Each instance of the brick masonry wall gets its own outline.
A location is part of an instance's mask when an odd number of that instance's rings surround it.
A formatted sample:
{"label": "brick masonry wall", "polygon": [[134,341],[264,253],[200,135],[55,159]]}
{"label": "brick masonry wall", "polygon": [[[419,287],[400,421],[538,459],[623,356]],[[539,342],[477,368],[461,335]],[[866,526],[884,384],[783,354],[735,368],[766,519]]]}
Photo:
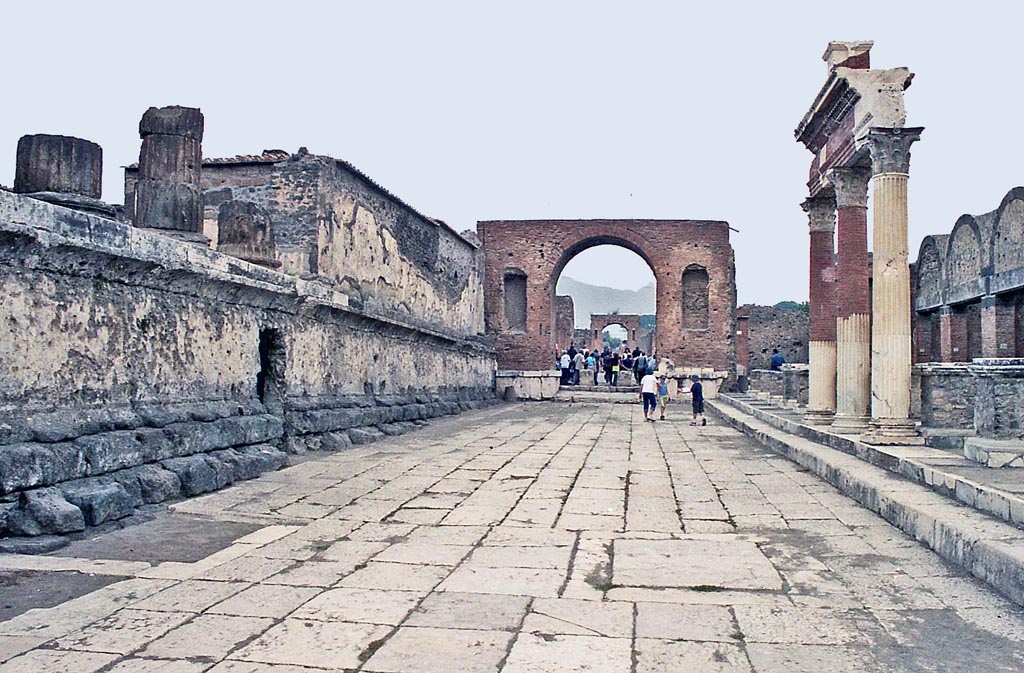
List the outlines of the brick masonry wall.
{"label": "brick masonry wall", "polygon": [[[553,340],[554,286],[565,264],[582,250],[601,244],[619,245],[638,253],[651,267],[657,282],[657,315],[656,352],[681,367],[709,367],[730,371],[734,369],[735,295],[734,257],[726,222],[678,220],[538,220],[530,221],[490,221],[478,223],[478,231],[485,250],[486,267],[484,287],[488,334],[494,337],[501,369],[548,369]],[[706,268],[709,278],[708,329],[683,330],[682,291],[682,271],[694,263]],[[504,271],[508,267],[522,269],[527,275],[528,324],[525,334],[510,332],[501,313]]]}
{"label": "brick masonry wall", "polygon": [[748,316],[747,325],[750,369],[768,369],[770,365],[771,350],[776,347],[789,363],[808,363],[809,326],[809,315],[802,311],[747,304],[739,307],[738,314]]}
{"label": "brick masonry wall", "polygon": [[[555,345],[559,350],[567,350],[574,341],[575,319],[574,303],[571,296],[556,296],[556,302],[555,331],[554,335]],[[575,344],[579,347],[587,344]]]}

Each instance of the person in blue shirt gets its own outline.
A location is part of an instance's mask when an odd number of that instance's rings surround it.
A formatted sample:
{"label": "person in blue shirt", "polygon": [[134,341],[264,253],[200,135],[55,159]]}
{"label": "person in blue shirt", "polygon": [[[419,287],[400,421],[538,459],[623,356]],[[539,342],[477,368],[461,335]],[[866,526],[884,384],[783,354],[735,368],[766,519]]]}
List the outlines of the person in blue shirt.
{"label": "person in blue shirt", "polygon": [[[669,400],[669,393],[667,379],[666,375],[662,374],[658,379],[657,394],[657,401],[660,413],[660,420],[665,420],[665,412],[667,404]],[[653,375],[653,372],[649,372],[649,375]]]}
{"label": "person in blue shirt", "polygon": [[786,363],[786,361],[783,355],[779,353],[778,349],[772,349],[772,355],[770,361],[770,369],[775,371],[781,370],[781,366]]}

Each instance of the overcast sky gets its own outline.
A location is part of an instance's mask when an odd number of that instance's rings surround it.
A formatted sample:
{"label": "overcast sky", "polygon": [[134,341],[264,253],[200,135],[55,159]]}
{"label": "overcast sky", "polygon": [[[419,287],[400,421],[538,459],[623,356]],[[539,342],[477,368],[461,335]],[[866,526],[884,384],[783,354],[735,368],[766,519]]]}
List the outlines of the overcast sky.
{"label": "overcast sky", "polygon": [[[440,2],[232,3],[207,1],[199,3],[10,3],[1,10],[0,55],[5,65],[4,104],[0,109],[0,184],[12,185],[17,138],[26,133],[68,133],[99,142],[105,150],[104,199],[122,202],[120,167],[138,159],[137,121],[148,106],[177,104],[202,107],[206,120],[204,155],[214,157],[300,147],[347,159],[412,205],[463,230],[484,219],[553,218],[699,218],[728,220],[733,227],[740,303],[807,298],[807,225],[801,208],[811,154],[793,140],[792,132],[825,80],[826,66],[820,59],[828,41],[874,39],[874,67],[908,66],[917,75],[907,95],[908,124],[927,127],[913,151],[910,190],[912,260],[923,235],[950,231],[959,214],[991,211],[1010,188],[1023,183],[1024,134],[1019,132],[1022,4],[973,1],[947,9],[936,3],[717,2]],[[649,280],[600,262],[572,266],[577,279],[634,289]]]}

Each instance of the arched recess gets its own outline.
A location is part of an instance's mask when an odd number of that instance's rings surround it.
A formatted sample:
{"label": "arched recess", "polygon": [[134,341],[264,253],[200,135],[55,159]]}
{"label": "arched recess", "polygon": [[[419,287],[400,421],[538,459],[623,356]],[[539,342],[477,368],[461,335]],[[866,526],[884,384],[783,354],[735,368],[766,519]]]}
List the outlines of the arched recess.
{"label": "arched recess", "polygon": [[916,298],[916,309],[921,310],[942,305],[942,292],[944,285],[944,266],[945,252],[948,245],[949,235],[926,236],[920,245],[916,266],[917,271]]}
{"label": "arched recess", "polygon": [[709,321],[709,287],[710,281],[707,269],[703,266],[698,264],[690,264],[684,270],[681,277],[682,316],[682,329],[707,330]]}
{"label": "arched recess", "polygon": [[[992,291],[1011,289],[1008,285],[1013,282],[1009,278],[1016,274],[1012,273],[1024,269],[1024,187],[1016,187],[1005,196],[998,210],[990,245],[990,256],[993,275],[997,277]],[[1000,277],[1008,278],[1007,287],[1003,287]]]}
{"label": "arched recess", "polygon": [[977,222],[971,215],[963,215],[957,221],[949,237],[944,265],[946,294],[947,301],[952,302],[964,301],[979,296],[982,291],[981,276],[983,263],[983,252],[981,232]]}
{"label": "arched recess", "polygon": [[506,267],[503,276],[503,293],[505,322],[508,330],[518,332],[525,332],[527,323],[527,275],[522,269],[511,267]]}

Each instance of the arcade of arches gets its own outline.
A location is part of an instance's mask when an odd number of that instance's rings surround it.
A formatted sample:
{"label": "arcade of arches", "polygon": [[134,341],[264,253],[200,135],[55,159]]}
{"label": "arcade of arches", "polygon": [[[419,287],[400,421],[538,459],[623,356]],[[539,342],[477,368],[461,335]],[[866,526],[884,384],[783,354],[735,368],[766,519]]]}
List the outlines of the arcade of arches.
{"label": "arcade of arches", "polygon": [[651,268],[657,284],[655,353],[679,366],[712,368],[721,371],[733,371],[735,363],[735,318],[736,296],[734,259],[727,222],[695,220],[529,220],[521,221],[486,221],[478,223],[478,232],[485,250],[485,321],[488,335],[495,339],[499,370],[541,370],[550,368],[550,354],[558,339],[556,283],[565,265],[580,252],[599,245],[617,245],[637,253]]}

